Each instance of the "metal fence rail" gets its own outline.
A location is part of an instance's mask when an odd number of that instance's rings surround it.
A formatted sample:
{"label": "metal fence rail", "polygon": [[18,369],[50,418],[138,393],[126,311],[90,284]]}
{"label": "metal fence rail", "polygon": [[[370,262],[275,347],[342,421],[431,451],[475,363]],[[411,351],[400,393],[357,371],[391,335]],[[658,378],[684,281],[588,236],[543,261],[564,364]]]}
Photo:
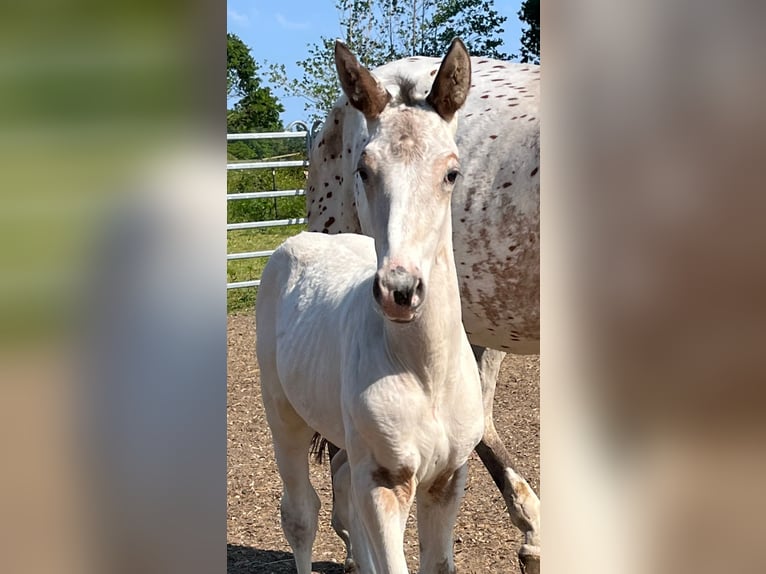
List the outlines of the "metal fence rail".
{"label": "metal fence rail", "polygon": [[[227,141],[270,139],[303,138],[306,143],[306,155],[308,159],[313,139],[321,126],[320,122],[315,122],[310,128],[305,122],[297,121],[288,125],[287,131],[275,132],[232,134],[227,134]],[[301,167],[308,168],[309,160],[282,160],[280,161],[248,161],[227,163],[227,170],[276,169],[294,167]],[[227,201],[234,201],[286,197],[305,196],[305,189],[291,189],[241,193],[227,193],[226,197]],[[253,222],[231,223],[227,224],[227,231],[305,224],[308,220],[304,218],[281,219]],[[227,253],[227,261],[268,257],[275,251],[263,250],[237,253]],[[232,289],[250,287],[257,287],[260,283],[259,279],[227,283],[227,289]],[[301,131],[291,131],[294,127]]]}

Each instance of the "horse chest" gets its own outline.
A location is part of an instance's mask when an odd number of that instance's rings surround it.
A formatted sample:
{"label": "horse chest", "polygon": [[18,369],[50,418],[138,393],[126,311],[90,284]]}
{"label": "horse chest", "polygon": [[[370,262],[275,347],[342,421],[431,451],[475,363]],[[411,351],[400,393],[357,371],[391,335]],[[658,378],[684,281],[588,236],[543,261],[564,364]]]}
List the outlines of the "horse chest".
{"label": "horse chest", "polygon": [[479,383],[456,393],[445,394],[440,400],[435,400],[433,394],[426,392],[415,376],[407,373],[379,377],[361,390],[350,392],[344,397],[344,408],[346,412],[347,436],[350,432],[359,437],[371,450],[377,463],[391,469],[406,466],[417,468],[418,480],[427,481],[446,469],[455,469],[465,461],[483,432],[483,415]]}

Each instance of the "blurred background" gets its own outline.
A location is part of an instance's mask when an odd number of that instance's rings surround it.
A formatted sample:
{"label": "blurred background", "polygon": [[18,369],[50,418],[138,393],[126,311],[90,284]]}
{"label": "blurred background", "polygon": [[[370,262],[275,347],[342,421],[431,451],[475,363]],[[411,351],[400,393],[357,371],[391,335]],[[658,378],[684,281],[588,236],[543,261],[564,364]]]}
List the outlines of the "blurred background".
{"label": "blurred background", "polygon": [[111,2],[38,0],[0,6],[0,413],[3,461],[0,482],[0,572],[213,572],[225,565],[225,220],[224,62],[225,8],[202,2]]}
{"label": "blurred background", "polygon": [[[224,5],[199,2],[53,2],[46,0],[0,6],[0,415],[3,459],[0,483],[0,572],[213,572],[225,569],[226,455],[225,393],[226,291],[224,56]],[[766,572],[764,405],[766,312],[764,255],[766,92],[764,5],[749,2],[551,0],[542,4],[543,101],[542,234],[542,467],[545,572]]]}

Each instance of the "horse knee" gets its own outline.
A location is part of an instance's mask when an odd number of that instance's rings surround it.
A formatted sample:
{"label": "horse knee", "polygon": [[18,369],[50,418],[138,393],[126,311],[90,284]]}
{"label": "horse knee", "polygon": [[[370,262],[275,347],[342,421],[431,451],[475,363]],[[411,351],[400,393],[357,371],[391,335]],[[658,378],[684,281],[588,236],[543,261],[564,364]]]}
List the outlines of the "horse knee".
{"label": "horse knee", "polygon": [[281,522],[284,533],[293,548],[303,548],[312,546],[317,532],[318,515],[321,503],[315,492],[311,489],[307,496],[300,496],[296,497],[286,492],[282,496],[280,508]]}

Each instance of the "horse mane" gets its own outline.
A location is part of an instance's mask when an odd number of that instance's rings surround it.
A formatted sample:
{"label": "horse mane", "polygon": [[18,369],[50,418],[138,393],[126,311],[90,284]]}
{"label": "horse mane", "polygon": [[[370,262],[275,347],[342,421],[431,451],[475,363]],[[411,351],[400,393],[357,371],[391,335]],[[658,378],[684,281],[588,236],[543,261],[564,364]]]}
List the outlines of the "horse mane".
{"label": "horse mane", "polygon": [[392,104],[402,104],[409,107],[418,107],[424,105],[427,93],[419,94],[416,88],[419,81],[415,78],[406,76],[398,73],[393,79],[391,83],[391,87],[398,88],[398,92],[393,93]]}

